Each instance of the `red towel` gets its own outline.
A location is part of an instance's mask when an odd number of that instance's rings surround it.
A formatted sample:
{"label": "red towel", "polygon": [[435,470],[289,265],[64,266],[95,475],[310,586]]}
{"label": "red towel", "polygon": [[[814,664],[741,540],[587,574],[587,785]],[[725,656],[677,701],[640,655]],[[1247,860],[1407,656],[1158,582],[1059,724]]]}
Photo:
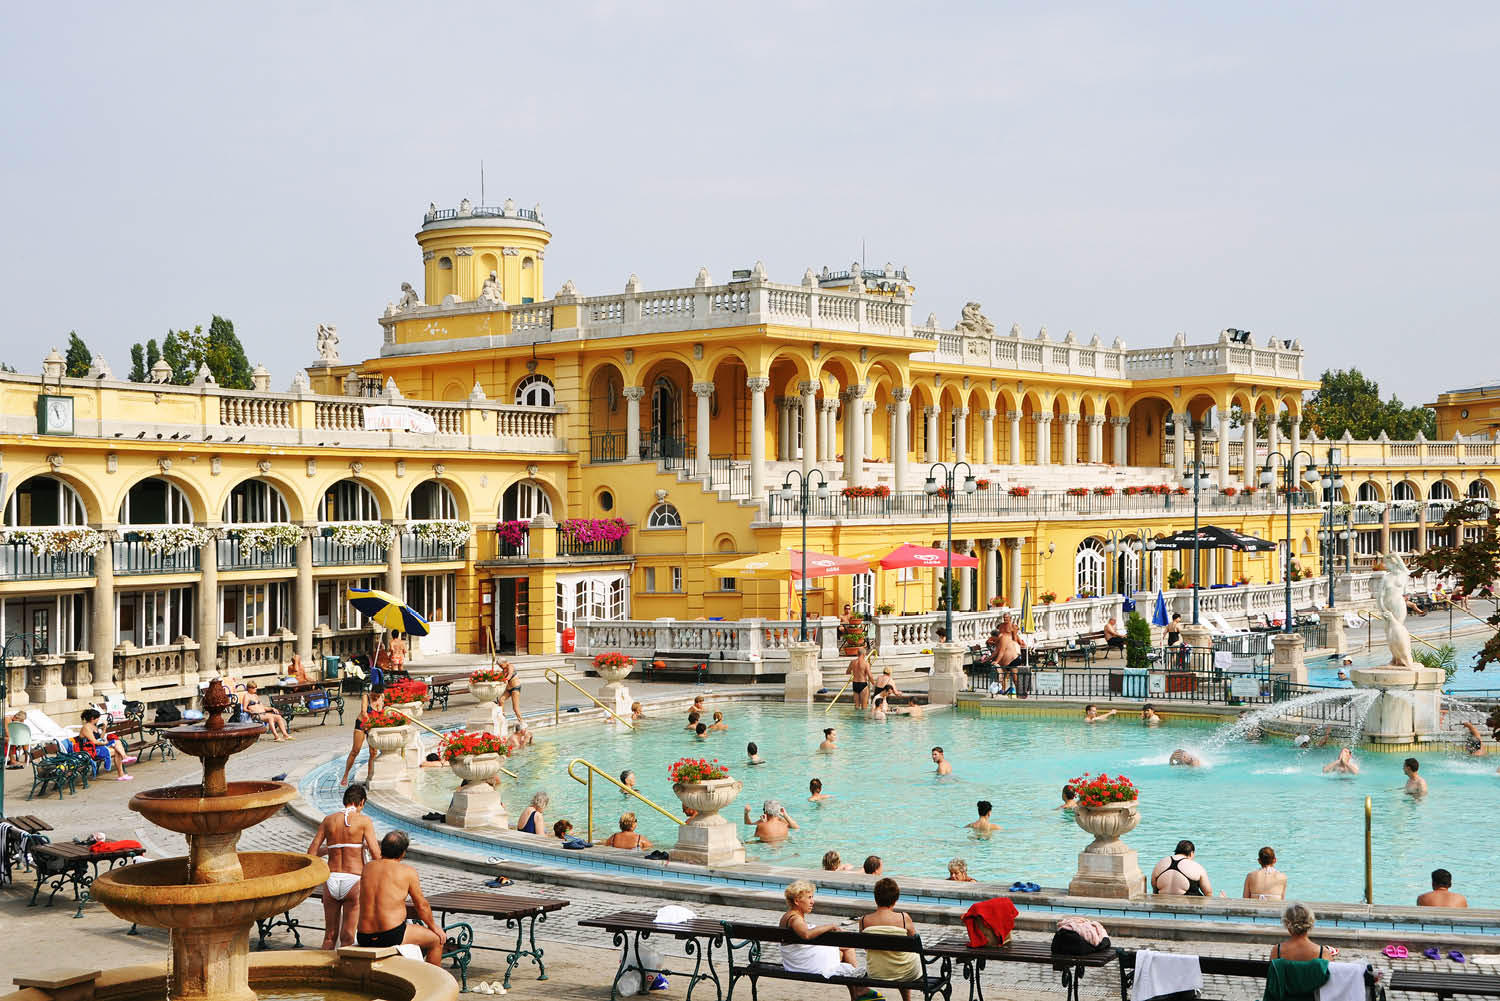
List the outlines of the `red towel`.
{"label": "red towel", "polygon": [[97,842],[90,847],[91,852],[100,854],[120,851],[141,849],[142,845],[138,841],[127,839],[124,840],[106,841]]}
{"label": "red towel", "polygon": [[1018,913],[1010,898],[1000,897],[977,902],[970,907],[963,917],[969,936],[970,947],[1005,945],[1011,936]]}

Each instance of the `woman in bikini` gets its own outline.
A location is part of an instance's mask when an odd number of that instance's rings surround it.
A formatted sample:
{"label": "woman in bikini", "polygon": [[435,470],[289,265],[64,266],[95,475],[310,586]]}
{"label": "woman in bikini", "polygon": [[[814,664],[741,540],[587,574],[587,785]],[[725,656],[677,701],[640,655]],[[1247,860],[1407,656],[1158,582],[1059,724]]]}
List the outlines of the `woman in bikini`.
{"label": "woman in bikini", "polygon": [[395,673],[402,674],[405,670],[404,665],[408,655],[407,643],[400,632],[393,629],[390,642],[391,668]]}
{"label": "woman in bikini", "polygon": [[521,726],[521,712],[519,704],[519,695],[521,688],[516,669],[508,660],[501,660],[499,664],[505,688],[498,702],[502,709],[502,715],[506,699],[510,700],[513,715],[517,725]]}
{"label": "woman in bikini", "polygon": [[330,875],[324,885],[322,899],[325,916],[324,951],[350,945],[355,941],[359,914],[359,884],[368,852],[371,859],[379,857],[379,848],[373,824],[362,812],[366,797],[365,786],[356,784],[346,788],[343,795],[344,808],[326,817],[319,826],[308,850],[309,856],[327,855]]}
{"label": "woman in bikini", "polygon": [[1309,935],[1315,924],[1315,914],[1303,904],[1295,903],[1284,910],[1282,921],[1290,937],[1272,948],[1270,959],[1283,959],[1295,961],[1306,961],[1332,958],[1338,955],[1338,949],[1321,945],[1311,940]]}
{"label": "woman in bikini", "polygon": [[250,682],[246,687],[246,693],[243,707],[245,711],[253,720],[266,726],[270,731],[275,742],[295,739],[290,734],[284,717],[274,708],[260,700],[258,694],[258,683]]}
{"label": "woman in bikini", "polygon": [[117,774],[117,781],[130,781],[135,777],[125,772],[125,764],[135,763],[136,758],[127,756],[123,743],[117,738],[112,740],[97,724],[102,714],[96,709],[91,708],[83,711],[78,740],[80,750],[96,760],[102,760],[106,769],[112,768]]}
{"label": "woman in bikini", "polygon": [[633,812],[625,812],[619,819],[619,831],[612,835],[602,843],[607,846],[627,850],[650,850],[652,846],[648,839],[635,832],[637,818]]}
{"label": "woman in bikini", "polygon": [[537,792],[532,798],[530,803],[523,811],[518,820],[516,830],[522,833],[539,834],[545,830],[545,824],[543,813],[550,801],[549,795],[545,792]]}
{"label": "woman in bikini", "polygon": [[[341,780],[339,785],[347,785],[350,772],[353,768],[358,756],[364,745],[370,712],[384,710],[384,685],[378,685],[362,694],[360,711],[356,719],[352,745]],[[372,779],[375,755],[372,751],[369,757],[366,779],[367,784]]]}

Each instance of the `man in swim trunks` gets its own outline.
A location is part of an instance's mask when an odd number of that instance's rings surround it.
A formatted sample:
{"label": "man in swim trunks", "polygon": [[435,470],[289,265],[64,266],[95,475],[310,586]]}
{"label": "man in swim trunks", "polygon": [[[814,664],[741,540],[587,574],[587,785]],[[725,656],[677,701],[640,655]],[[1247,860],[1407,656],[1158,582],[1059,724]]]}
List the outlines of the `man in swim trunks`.
{"label": "man in swim trunks", "polygon": [[946,760],[943,748],[939,746],[931,748],[931,759],[936,765],[936,774],[940,776],[952,774],[952,765]]}
{"label": "man in swim trunks", "polygon": [[1158,862],[1152,872],[1150,881],[1154,892],[1160,895],[1212,896],[1212,887],[1206,871],[1194,858],[1195,847],[1192,841],[1185,839],[1179,842],[1174,853]]}
{"label": "man in swim trunks", "polygon": [[1470,756],[1477,757],[1485,755],[1485,750],[1482,735],[1475,724],[1471,722],[1465,722],[1461,725],[1468,731],[1468,735],[1464,738],[1465,750]]}
{"label": "man in swim trunks", "polygon": [[[424,952],[426,961],[433,965],[441,966],[444,934],[421,890],[418,872],[402,860],[409,846],[409,837],[403,831],[391,831],[379,843],[380,857],[365,865],[361,881],[357,944],[363,947],[389,947],[404,944],[415,945]],[[408,924],[407,919],[408,898],[416,910],[420,924]]]}
{"label": "man in swim trunks", "polygon": [[1354,775],[1359,773],[1359,766],[1353,761],[1351,748],[1343,747],[1334,761],[1329,763],[1323,767],[1323,773],[1341,773]]}
{"label": "man in swim trunks", "polygon": [[868,709],[870,697],[868,689],[872,679],[867,648],[861,646],[856,655],[850,662],[845,672],[850,676],[855,709]]}
{"label": "man in swim trunks", "polygon": [[1419,763],[1417,759],[1410,757],[1403,762],[1403,772],[1408,778],[1403,790],[1407,795],[1417,798],[1426,797],[1428,790],[1425,779],[1418,775]]}
{"label": "man in swim trunks", "polygon": [[1418,896],[1416,902],[1417,906],[1434,907],[1447,907],[1468,908],[1466,897],[1451,891],[1452,877],[1448,870],[1440,868],[1431,873],[1432,890]]}
{"label": "man in swim trunks", "polygon": [[1091,703],[1085,706],[1085,711],[1084,722],[1088,724],[1093,724],[1109,718],[1116,714],[1118,710],[1113,709],[1101,714],[1098,710],[1096,705]]}
{"label": "man in swim trunks", "polygon": [[799,825],[789,816],[779,801],[773,799],[763,802],[763,815],[758,819],[752,819],[749,804],[744,807],[744,823],[755,827],[756,837],[763,842],[781,841],[787,838],[790,830],[799,829]]}
{"label": "man in swim trunks", "polygon": [[366,801],[365,786],[357,783],[347,787],[343,794],[344,809],[328,815],[320,824],[308,850],[309,855],[327,855],[330,875],[323,888],[322,901],[325,914],[325,935],[322,948],[327,951],[354,943],[359,916],[360,881],[365,865],[365,852],[373,859],[380,853],[373,824],[361,811]]}
{"label": "man in swim trunks", "polygon": [[1200,758],[1185,749],[1180,748],[1174,750],[1169,757],[1169,765],[1175,766],[1180,765],[1186,767],[1193,768],[1200,767],[1202,763]]}

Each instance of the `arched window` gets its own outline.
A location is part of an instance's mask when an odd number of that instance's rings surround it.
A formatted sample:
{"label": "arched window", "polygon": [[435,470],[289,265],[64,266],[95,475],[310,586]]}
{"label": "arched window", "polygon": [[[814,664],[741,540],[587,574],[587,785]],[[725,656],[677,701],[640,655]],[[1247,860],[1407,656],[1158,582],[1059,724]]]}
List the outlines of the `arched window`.
{"label": "arched window", "polygon": [[517,387],[515,395],[515,404],[526,406],[554,406],[554,387],[552,381],[546,375],[532,374],[522,380]]}
{"label": "arched window", "polygon": [[1102,543],[1092,537],[1080,543],[1075,558],[1076,592],[1080,595],[1098,595],[1103,593],[1105,572],[1105,560]]}
{"label": "arched window", "polygon": [[1432,484],[1429,490],[1428,500],[1437,501],[1447,501],[1453,499],[1453,493],[1451,488],[1445,481],[1439,481]]}
{"label": "arched window", "polygon": [[1140,564],[1139,540],[1132,538],[1125,541],[1114,555],[1116,577],[1114,583],[1114,591],[1127,594],[1134,590],[1140,589],[1140,582],[1139,578]]}
{"label": "arched window", "polygon": [[407,518],[414,520],[459,520],[458,506],[454,495],[446,485],[436,480],[428,480],[419,485],[414,491],[407,504]]}
{"label": "arched window", "polygon": [[646,528],[682,528],[682,521],[678,510],[669,503],[663,502],[652,508],[648,516]]}
{"label": "arched window", "polygon": [[87,520],[84,505],[74,488],[59,478],[46,475],[30,477],[18,487],[6,503],[4,514],[4,525],[17,527],[85,525]]}
{"label": "arched window", "polygon": [[1408,481],[1403,481],[1395,485],[1392,496],[1394,501],[1413,501],[1417,499],[1417,493],[1413,484]]}
{"label": "arched window", "polygon": [[346,479],[333,484],[319,500],[318,520],[325,523],[336,522],[372,522],[381,520],[381,513],[378,501],[368,487],[353,479]]}
{"label": "arched window", "polygon": [[530,520],[539,514],[552,514],[550,498],[542,487],[533,481],[520,481],[508,487],[502,498],[500,517],[502,521]]}
{"label": "arched window", "polygon": [[152,477],[138,483],[130,489],[120,507],[118,522],[130,525],[161,525],[190,524],[194,521],[191,505],[182,490],[174,484],[160,477]]}
{"label": "arched window", "polygon": [[1489,499],[1492,495],[1488,484],[1482,480],[1476,479],[1469,484],[1467,490],[1467,497],[1475,499]]}
{"label": "arched window", "polygon": [[228,524],[250,524],[283,523],[290,521],[288,505],[279,490],[269,482],[261,480],[249,480],[238,485],[232,490],[223,507],[222,520]]}
{"label": "arched window", "polygon": [[1361,502],[1377,502],[1380,500],[1378,488],[1373,482],[1367,481],[1360,484],[1357,493],[1357,500]]}

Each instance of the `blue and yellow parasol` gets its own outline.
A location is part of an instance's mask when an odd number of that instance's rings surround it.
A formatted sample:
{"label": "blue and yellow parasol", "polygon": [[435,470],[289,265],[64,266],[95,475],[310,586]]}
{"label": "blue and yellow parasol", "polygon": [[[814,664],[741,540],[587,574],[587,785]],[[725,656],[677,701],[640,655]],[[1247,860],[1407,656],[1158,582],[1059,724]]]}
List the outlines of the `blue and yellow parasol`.
{"label": "blue and yellow parasol", "polygon": [[350,604],[363,615],[386,629],[423,637],[429,633],[429,626],[426,619],[409,606],[388,592],[376,589],[348,588],[346,597]]}

